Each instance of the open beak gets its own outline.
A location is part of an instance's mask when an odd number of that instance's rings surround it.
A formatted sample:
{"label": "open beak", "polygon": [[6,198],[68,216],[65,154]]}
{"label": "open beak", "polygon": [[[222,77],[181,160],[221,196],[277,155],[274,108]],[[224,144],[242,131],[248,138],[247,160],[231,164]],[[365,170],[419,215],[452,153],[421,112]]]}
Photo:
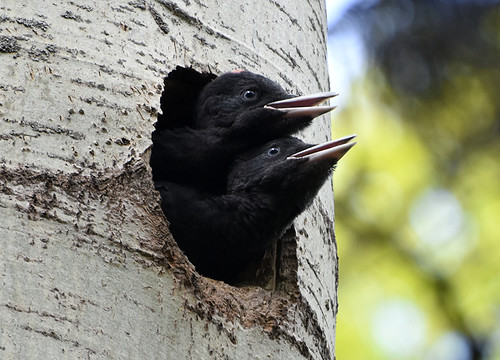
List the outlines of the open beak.
{"label": "open beak", "polygon": [[357,135],[350,135],[345,137],[334,140],[310,147],[294,154],[290,155],[287,159],[307,159],[310,163],[311,161],[316,162],[325,159],[329,159],[333,161],[337,161],[345,155],[357,142],[350,143],[349,141],[355,138]]}
{"label": "open beak", "polygon": [[315,106],[339,94],[332,92],[322,92],[319,93],[295,97],[283,100],[275,101],[267,104],[263,107],[279,110],[285,113],[284,117],[299,117],[306,116],[314,118],[330,111],[336,108],[336,106]]}

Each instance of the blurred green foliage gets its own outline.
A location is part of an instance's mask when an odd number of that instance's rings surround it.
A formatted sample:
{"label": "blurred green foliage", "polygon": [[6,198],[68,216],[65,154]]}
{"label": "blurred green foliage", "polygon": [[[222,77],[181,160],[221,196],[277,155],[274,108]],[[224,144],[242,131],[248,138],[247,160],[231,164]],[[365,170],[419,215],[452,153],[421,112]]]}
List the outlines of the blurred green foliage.
{"label": "blurred green foliage", "polygon": [[[484,9],[477,21],[478,28],[471,30],[480,33],[485,45],[478,49],[485,52],[463,58],[451,56],[449,50],[441,57],[439,75],[425,87],[401,89],[408,79],[394,81],[394,69],[387,69],[386,63],[374,61],[366,74],[354,84],[348,106],[333,118],[334,138],[356,132],[358,144],[340,163],[334,177],[336,225],[340,262],[339,307],[336,354],[338,359],[500,359],[500,52],[500,8],[494,6]],[[383,49],[394,48],[385,43]]]}

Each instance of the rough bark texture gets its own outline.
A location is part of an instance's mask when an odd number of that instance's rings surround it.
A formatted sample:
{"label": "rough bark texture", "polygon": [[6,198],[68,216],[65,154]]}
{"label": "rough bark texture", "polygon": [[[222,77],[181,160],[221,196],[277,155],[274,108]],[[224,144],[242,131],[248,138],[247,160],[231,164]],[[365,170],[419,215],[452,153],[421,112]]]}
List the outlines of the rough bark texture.
{"label": "rough bark texture", "polygon": [[[336,302],[336,252],[333,231],[333,194],[330,184],[325,185],[309,211],[299,217],[279,248],[280,265],[275,291],[254,287],[236,288],[198,275],[171,238],[153,186],[148,161],[148,149],[159,103],[163,77],[177,65],[193,66],[198,70],[220,73],[240,67],[269,76],[296,94],[327,90],[325,11],[323,0],[300,2],[264,0],[235,2],[219,0],[193,1],[8,1],[0,3],[0,335],[0,359],[140,359],[144,358],[191,359],[330,359],[334,357]],[[302,137],[313,143],[329,138],[329,121],[323,117]]]}

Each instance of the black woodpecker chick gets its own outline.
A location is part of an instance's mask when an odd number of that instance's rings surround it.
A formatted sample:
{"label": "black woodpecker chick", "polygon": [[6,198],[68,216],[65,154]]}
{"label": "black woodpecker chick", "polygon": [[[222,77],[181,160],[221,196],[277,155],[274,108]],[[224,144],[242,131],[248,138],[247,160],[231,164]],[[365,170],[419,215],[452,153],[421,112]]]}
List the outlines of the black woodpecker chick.
{"label": "black woodpecker chick", "polygon": [[[283,90],[281,86],[265,77],[245,71],[224,74],[202,86],[208,79],[189,80],[194,83],[192,92],[186,91],[184,86],[182,91],[190,100],[183,103],[175,91],[179,76],[175,76],[171,84],[166,80],[166,90],[172,92],[172,96],[183,109],[169,109],[162,104],[163,112],[172,117],[172,126],[158,125],[152,136],[153,144],[150,163],[152,168],[154,182],[167,181],[202,188],[208,191],[220,192],[223,188],[229,164],[236,154],[264,143],[272,139],[289,135],[308,126],[314,118],[335,108],[330,106],[315,106],[336,94],[332,93],[322,93],[298,97],[294,97]],[[176,106],[166,93],[161,100],[170,107]],[[166,117],[161,121],[170,121]],[[192,101],[196,94],[196,101]]]}
{"label": "black woodpecker chick", "polygon": [[162,197],[162,208],[170,223],[170,229],[179,246],[201,274],[216,279],[232,283],[240,272],[251,262],[260,261],[266,249],[274,239],[280,236],[298,214],[306,209],[329,176],[336,163],[355,143],[348,142],[356,136],[354,135],[314,146],[309,145],[294,137],[279,138],[259,147],[238,155],[232,163],[228,175],[225,193],[217,195],[208,194],[191,187],[166,182],[157,184]]}

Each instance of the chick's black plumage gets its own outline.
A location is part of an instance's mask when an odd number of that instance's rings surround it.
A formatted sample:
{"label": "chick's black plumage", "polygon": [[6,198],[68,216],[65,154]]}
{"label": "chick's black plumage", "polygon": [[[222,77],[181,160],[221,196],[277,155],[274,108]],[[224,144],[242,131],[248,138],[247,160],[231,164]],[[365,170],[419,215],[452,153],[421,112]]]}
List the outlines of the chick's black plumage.
{"label": "chick's black plumage", "polygon": [[[301,97],[294,98],[276,83],[262,76],[245,71],[224,74],[211,81],[207,78],[193,79],[193,73],[189,71],[188,84],[192,84],[192,91],[186,90],[186,84],[182,85],[180,93],[187,96],[179,96],[176,89],[183,72],[178,68],[165,79],[165,87],[168,92],[162,96],[162,103],[168,103],[172,106],[162,106],[163,114],[158,122],[172,121],[173,126],[158,125],[152,136],[153,144],[150,163],[152,168],[154,181],[168,181],[197,187],[214,192],[221,192],[228,167],[235,154],[266,142],[274,138],[289,135],[308,126],[314,117],[333,109],[333,107],[310,107],[334,95],[324,94],[301,101]],[[291,99],[283,104],[273,105],[277,101],[281,101]],[[178,102],[179,107],[174,106],[172,98]]]}
{"label": "chick's black plumage", "polygon": [[349,142],[354,136],[313,147],[294,137],[283,137],[238,155],[231,164],[227,179],[226,188],[223,194],[211,194],[192,187],[168,182],[157,182],[162,198],[162,208],[170,223],[170,229],[180,248],[185,252],[200,274],[231,283],[249,262],[260,259],[270,242],[280,235],[299,213],[305,210],[329,175],[330,171],[337,162],[354,144]]}

